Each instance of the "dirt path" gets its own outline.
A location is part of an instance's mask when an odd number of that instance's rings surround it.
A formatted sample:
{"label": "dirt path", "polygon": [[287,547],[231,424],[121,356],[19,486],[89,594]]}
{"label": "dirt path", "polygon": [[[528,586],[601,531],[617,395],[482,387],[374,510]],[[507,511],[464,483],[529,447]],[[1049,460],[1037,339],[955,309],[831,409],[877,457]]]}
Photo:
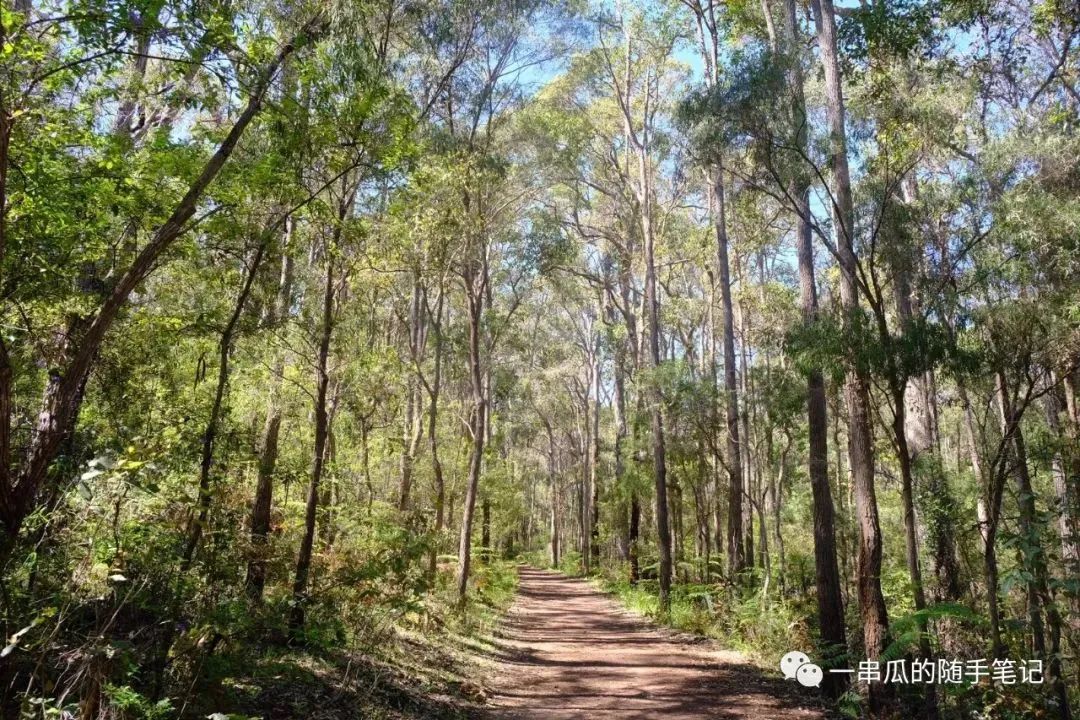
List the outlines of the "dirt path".
{"label": "dirt path", "polygon": [[710,644],[685,641],[632,615],[585,583],[551,572],[521,568],[519,596],[501,632],[499,664],[494,675],[491,717],[496,720],[554,720],[581,719],[618,720],[726,718],[814,718],[824,717],[813,701],[813,690],[765,677],[759,670],[743,663],[739,654],[715,650]]}

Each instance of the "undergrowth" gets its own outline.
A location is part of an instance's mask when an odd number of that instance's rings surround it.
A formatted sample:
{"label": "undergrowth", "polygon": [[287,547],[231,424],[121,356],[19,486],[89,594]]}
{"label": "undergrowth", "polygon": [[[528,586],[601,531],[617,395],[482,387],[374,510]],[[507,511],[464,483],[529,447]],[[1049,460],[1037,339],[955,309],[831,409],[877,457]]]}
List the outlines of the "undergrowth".
{"label": "undergrowth", "polygon": [[435,585],[417,608],[384,623],[368,623],[367,633],[348,637],[343,644],[259,650],[256,645],[237,647],[219,657],[216,668],[204,674],[183,717],[202,718],[218,713],[221,718],[271,717],[278,718],[308,718],[317,713],[322,718],[364,718],[398,720],[409,718],[470,718],[484,699],[482,684],[476,680],[484,673],[478,659],[490,646],[492,632],[516,593],[517,575],[510,562],[475,563],[466,607],[458,609],[452,568],[439,571]]}
{"label": "undergrowth", "polygon": [[793,648],[814,648],[813,632],[805,620],[807,610],[805,602],[788,598],[764,597],[759,593],[741,594],[722,584],[678,583],[672,586],[670,611],[661,612],[657,580],[643,579],[632,585],[624,574],[607,569],[593,578],[600,589],[616,598],[628,609],[666,627],[719,641],[724,647],[744,653],[756,664],[772,670],[778,658]]}

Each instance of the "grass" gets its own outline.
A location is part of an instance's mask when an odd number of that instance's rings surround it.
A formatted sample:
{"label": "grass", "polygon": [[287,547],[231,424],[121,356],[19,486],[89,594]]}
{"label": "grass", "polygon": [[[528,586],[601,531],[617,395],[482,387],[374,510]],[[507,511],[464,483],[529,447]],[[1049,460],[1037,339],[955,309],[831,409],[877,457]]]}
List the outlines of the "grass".
{"label": "grass", "polygon": [[193,687],[181,718],[203,718],[219,713],[216,717],[244,720],[251,717],[349,719],[360,717],[376,720],[408,720],[437,717],[446,719],[474,717],[484,698],[482,679],[487,670],[483,658],[492,648],[492,634],[516,593],[517,575],[512,564],[494,561],[476,564],[467,604],[462,610],[456,607],[452,568],[441,571],[435,590],[425,599],[422,611],[404,615],[392,622],[366,626],[370,636],[356,634],[344,647],[263,647],[250,643],[223,647],[206,668],[197,686]]}
{"label": "grass", "polygon": [[743,653],[755,664],[765,669],[774,669],[778,658],[793,648],[814,648],[813,632],[804,619],[809,616],[804,601],[763,596],[759,593],[745,593],[722,584],[673,584],[670,608],[665,614],[660,606],[658,581],[644,579],[633,585],[622,575],[606,570],[590,579],[597,588],[616,599],[629,610],[663,626],[700,637],[717,640],[723,647]]}

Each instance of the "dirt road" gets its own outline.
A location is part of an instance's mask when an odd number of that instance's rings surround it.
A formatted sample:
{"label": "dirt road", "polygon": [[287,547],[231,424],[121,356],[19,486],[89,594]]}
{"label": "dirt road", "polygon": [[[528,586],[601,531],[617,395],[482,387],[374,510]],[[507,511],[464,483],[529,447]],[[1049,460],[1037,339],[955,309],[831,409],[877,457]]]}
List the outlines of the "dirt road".
{"label": "dirt road", "polygon": [[494,675],[491,717],[496,720],[642,720],[648,719],[681,720],[712,718],[764,720],[768,718],[823,718],[813,699],[814,690],[767,677],[754,667],[742,663],[739,654],[716,650],[711,644],[685,641],[632,615],[585,583],[551,572],[521,568],[519,596],[501,632],[499,664]]}

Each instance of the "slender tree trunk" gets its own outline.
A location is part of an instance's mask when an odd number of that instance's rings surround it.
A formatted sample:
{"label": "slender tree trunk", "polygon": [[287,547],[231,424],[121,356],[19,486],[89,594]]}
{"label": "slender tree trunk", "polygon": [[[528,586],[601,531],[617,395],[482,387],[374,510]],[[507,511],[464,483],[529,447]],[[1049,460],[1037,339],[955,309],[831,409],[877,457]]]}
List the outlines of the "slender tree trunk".
{"label": "slender tree trunk", "polygon": [[[710,432],[707,436],[711,451],[711,466],[713,494],[712,498],[713,524],[713,539],[718,565],[725,552],[724,539],[724,484],[721,471],[723,460],[719,448],[719,442],[716,436],[720,427],[717,400],[713,399],[709,403],[708,414],[710,421]],[[708,344],[710,391],[715,394],[718,390],[717,338],[715,317],[716,295],[716,283],[712,270],[706,270],[709,274],[709,302],[707,310],[710,335]]]}
{"label": "slender tree trunk", "polygon": [[198,513],[188,526],[188,537],[182,557],[181,572],[186,572],[193,562],[196,550],[208,523],[211,500],[211,477],[214,459],[214,450],[228,386],[231,356],[236,329],[243,312],[269,243],[268,233],[253,254],[232,312],[223,330],[219,343],[219,356],[218,373],[215,394],[206,428],[203,433],[198,491]]}
{"label": "slender tree trunk", "polygon": [[[1061,553],[1067,576],[1076,577],[1080,576],[1080,485],[1080,468],[1071,469],[1067,457],[1060,449],[1055,449],[1051,462],[1055,493],[1059,509],[1058,529],[1061,542]],[[1045,396],[1045,414],[1048,426],[1056,438],[1061,439],[1063,445],[1077,442],[1077,438],[1068,433],[1063,432],[1060,418],[1061,404],[1057,393],[1051,392]],[[1080,617],[1080,606],[1073,611]]]}
{"label": "slender tree trunk", "polygon": [[482,548],[481,553],[481,559],[486,562],[490,560],[492,551],[491,542],[491,512],[490,499],[485,495],[481,501],[481,521],[482,529],[481,544]]}
{"label": "slender tree trunk", "polygon": [[[849,418],[848,449],[860,536],[858,559],[858,590],[866,656],[872,659],[880,658],[888,643],[888,616],[880,582],[882,562],[882,539],[875,491],[873,445],[869,399],[869,385],[865,370],[853,358],[846,373],[845,395]],[[830,128],[830,150],[841,278],[841,290],[845,331],[852,336],[861,319],[854,237],[854,209],[847,155],[845,113],[837,48],[835,17],[832,0],[812,0],[826,85],[827,112]],[[880,712],[888,699],[886,685],[870,683],[867,688],[871,712]]]}
{"label": "slender tree trunk", "polygon": [[787,477],[788,459],[792,443],[790,436],[788,436],[786,445],[781,454],[776,480],[772,490],[773,534],[777,551],[779,590],[780,594],[784,596],[786,589],[786,556],[785,543],[782,531],[782,512],[785,481]]}
{"label": "slender tree trunk", "polygon": [[1046,644],[1040,596],[1038,592],[1038,580],[1035,576],[1034,563],[1025,559],[1032,554],[1041,553],[1041,546],[1037,537],[1033,537],[1034,505],[1023,440],[1014,439],[1020,434],[1019,421],[1009,393],[1009,385],[1003,372],[997,371],[997,377],[999,418],[1003,437],[1012,439],[1010,448],[1014,469],[1013,474],[1017,485],[1021,542],[1031,547],[1019,549],[1021,564],[1031,577],[1026,584],[1027,590],[1029,621],[1034,651],[1040,656],[1045,654]]}
{"label": "slender tree trunk", "polygon": [[716,262],[722,309],[726,435],[726,463],[728,478],[728,502],[727,557],[730,577],[734,579],[749,566],[744,543],[743,512],[743,470],[740,440],[737,371],[734,336],[734,312],[731,291],[731,281],[728,254],[728,237],[726,227],[724,187],[721,168],[717,166],[710,172],[710,193],[716,244]]}
{"label": "slender tree trunk", "polygon": [[552,566],[557,568],[560,563],[560,542],[558,521],[559,509],[559,498],[556,461],[556,448],[553,430],[546,418],[542,418],[545,426],[548,442],[547,462],[549,495],[550,501],[550,558]]}
{"label": "slender tree trunk", "polygon": [[483,459],[486,422],[486,399],[484,393],[484,382],[481,365],[481,320],[483,305],[483,294],[471,286],[476,282],[476,278],[467,279],[469,298],[469,365],[473,394],[473,407],[470,416],[470,428],[472,439],[459,545],[457,577],[456,581],[459,606],[463,608],[466,601],[471,559],[471,533]]}
{"label": "slender tree trunk", "polygon": [[[983,491],[977,506],[978,521],[984,547],[983,558],[984,581],[986,585],[988,613],[992,654],[995,659],[1005,659],[1007,652],[1001,631],[999,588],[999,573],[996,552],[996,539],[1004,485],[1005,459],[999,456],[989,468],[980,459],[973,410],[964,384],[961,380],[957,385],[964,413],[966,427],[970,442],[970,452],[972,465],[983,486]],[[1003,434],[1009,430],[1002,425]]]}
{"label": "slender tree trunk", "polygon": [[[613,450],[614,462],[614,486],[621,490],[623,486],[626,467],[625,451],[624,446],[628,433],[626,414],[626,388],[625,379],[627,358],[625,339],[616,339],[613,356],[613,408],[615,423],[615,433]],[[625,560],[628,564],[630,560],[630,547],[628,527],[627,522],[627,536],[624,543]]]}
{"label": "slender tree trunk", "polygon": [[599,473],[600,455],[600,429],[599,425],[601,409],[601,375],[602,369],[600,358],[599,337],[594,340],[592,362],[593,367],[592,374],[593,384],[592,391],[594,400],[592,417],[589,480],[591,496],[590,501],[590,550],[593,569],[599,568],[600,558],[599,529],[599,511],[600,489]]}
{"label": "slender tree trunk", "polygon": [[[828,473],[828,427],[827,404],[823,374],[819,367],[809,369],[807,377],[808,467],[813,503],[816,594],[820,635],[830,658],[840,661],[847,650],[842,590],[837,560],[835,514]],[[789,190],[797,205],[796,232],[801,304],[804,324],[811,325],[818,320],[818,304],[810,217],[809,188],[796,180]],[[838,697],[847,686],[847,678],[844,674],[826,673],[822,686],[828,697]],[[796,126],[802,127],[806,119],[802,88],[802,72],[798,69],[795,80],[794,111]],[[785,0],[786,18],[793,47],[799,47],[794,0]],[[806,132],[801,131],[798,140],[801,148],[806,146]]]}
{"label": "slender tree trunk", "polygon": [[[337,525],[335,518],[339,497],[337,478],[332,475],[322,483],[322,493],[319,504],[322,515],[319,525],[319,539],[325,552],[329,552],[333,547],[336,536]],[[324,476],[328,468],[332,469],[336,462],[336,449],[335,422],[341,398],[341,382],[338,378],[333,384],[333,388],[329,395],[327,425],[327,434],[324,467]],[[337,300],[337,305],[343,305],[347,300],[344,290]]]}
{"label": "slender tree trunk", "polygon": [[[1065,578],[1080,578],[1080,466],[1077,462],[1077,448],[1080,441],[1075,427],[1069,423],[1069,431],[1063,431],[1060,416],[1062,402],[1058,394],[1052,390],[1045,398],[1045,412],[1048,427],[1064,448],[1072,448],[1071,453],[1056,448],[1052,458],[1052,470],[1055,495],[1059,511],[1058,528],[1061,541],[1061,554]],[[1064,590],[1067,601],[1068,612],[1065,619],[1065,630],[1074,653],[1080,645],[1080,593],[1074,588]],[[1063,390],[1069,391],[1067,384]]]}
{"label": "slender tree trunk", "polygon": [[592,403],[591,399],[592,387],[592,375],[594,368],[591,350],[587,349],[586,381],[581,392],[583,407],[581,430],[581,467],[582,471],[580,489],[580,524],[581,570],[586,576],[590,572],[592,556],[592,484],[593,480],[592,455]]}
{"label": "slender tree trunk", "polygon": [[[663,412],[663,397],[656,378],[651,384],[651,423],[654,470],[656,523],[658,536],[660,599],[661,608],[665,611],[669,610],[672,569],[672,553],[667,491],[667,475]],[[659,312],[654,243],[649,205],[647,204],[641,209],[646,261],[646,297],[649,331],[649,350],[652,367],[657,370],[661,366]],[[647,172],[643,153],[639,162],[642,183],[646,188],[642,195],[648,197],[650,191],[645,176]]]}
{"label": "slender tree trunk", "polygon": [[708,499],[710,479],[709,472],[708,457],[703,440],[699,438],[697,445],[698,456],[696,464],[697,476],[694,488],[695,516],[697,527],[696,547],[697,551],[697,558],[703,562],[699,580],[705,583],[711,582],[711,541],[710,512]]}
{"label": "slender tree trunk", "polygon": [[[187,228],[205,192],[232,154],[240,140],[259,111],[266,91],[277,72],[294,50],[299,40],[310,38],[322,20],[317,18],[304,26],[297,37],[283,46],[268,65],[264,67],[245,107],[218,148],[204,166],[185,194],[116,284],[89,324],[84,335],[63,370],[55,373],[56,381],[54,391],[46,393],[33,431],[14,482],[4,483],[0,506],[0,520],[3,524],[3,538],[0,542],[0,567],[5,567],[25,518],[34,508],[35,499],[45,494],[39,492],[48,470],[67,435],[71,432],[81,404],[82,391],[102,342],[131,293],[155,268],[160,257]],[[5,402],[3,362],[0,362],[0,404]],[[10,429],[10,415],[0,423]]]}
{"label": "slender tree trunk", "polygon": [[[249,560],[245,585],[248,597],[255,604],[261,603],[266,581],[267,547],[271,521],[274,476],[278,454],[278,445],[282,416],[280,395],[285,371],[286,355],[285,350],[279,350],[274,362],[267,399],[266,417],[259,449],[257,482],[250,523],[250,534],[253,554]],[[276,301],[272,307],[267,324],[272,327],[282,322],[288,316],[292,293],[293,269],[293,258],[290,252],[290,242],[294,221],[290,219],[287,223],[282,253],[282,267]]]}
{"label": "slender tree trunk", "polygon": [[[408,509],[412,482],[414,461],[423,436],[423,420],[421,392],[416,376],[418,371],[415,367],[410,370],[406,388],[403,446],[401,460],[398,508],[402,513]],[[418,365],[421,359],[424,340],[423,290],[418,274],[414,279],[412,295],[410,302],[408,319],[409,329],[409,351],[412,362]]]}
{"label": "slender tree trunk", "polygon": [[[755,566],[755,536],[753,499],[756,495],[755,484],[756,475],[755,470],[754,455],[751,451],[750,414],[752,393],[749,384],[750,375],[749,370],[750,364],[749,349],[746,342],[742,342],[737,356],[737,364],[741,358],[742,373],[736,364],[736,371],[743,400],[741,408],[737,415],[741,427],[742,493],[744,499],[742,503],[742,523],[744,542],[744,555],[746,567],[752,570]],[[746,318],[743,303],[740,302],[737,319],[740,338],[747,338]],[[735,254],[735,268],[740,286],[744,285],[740,257]],[[753,576],[746,576],[749,581]]]}
{"label": "slender tree trunk", "polygon": [[[642,517],[642,509],[640,497],[636,491],[632,491],[630,498],[628,524],[628,545],[630,558],[629,569],[631,585],[636,585],[641,578],[640,567],[640,544]],[[639,419],[645,415],[646,401],[646,391],[637,393],[635,415]],[[642,447],[642,441],[639,430],[640,422],[634,422],[634,448]]]}
{"label": "slender tree trunk", "polygon": [[[926,600],[920,565],[914,501],[914,480],[911,460],[907,442],[905,398],[904,387],[894,378],[892,391],[894,408],[893,431],[901,474],[901,502],[904,516],[905,558],[912,585],[914,607],[917,612],[925,610]],[[925,713],[927,718],[938,718],[937,696],[935,684],[928,684],[925,689]],[[920,631],[919,650],[923,659],[933,660],[928,633],[928,620],[922,619],[918,622]]]}
{"label": "slender tree trunk", "polygon": [[[1022,546],[1019,553],[1020,561],[1030,578],[1027,584],[1029,612],[1035,654],[1049,659],[1049,680],[1057,701],[1059,717],[1063,720],[1071,720],[1071,711],[1061,663],[1061,646],[1062,622],[1056,603],[1050,594],[1047,561],[1041,538],[1034,492],[1027,463],[1027,454],[1023,430],[1016,415],[1017,409],[1011,406],[1006,380],[1003,373],[998,372],[998,381],[1001,388],[1001,412],[1003,418],[1013,417],[1012,445],[1019,516],[1019,527]],[[1049,632],[1049,648],[1046,641],[1046,632]],[[1045,610],[1045,627],[1042,621]]]}
{"label": "slender tree trunk", "polygon": [[429,556],[429,574],[433,579],[436,571],[438,547],[445,520],[445,483],[442,465],[439,456],[437,427],[438,407],[442,378],[442,322],[445,292],[441,285],[432,326],[434,333],[434,365],[433,378],[430,389],[430,396],[428,430],[428,440],[433,472],[435,516],[432,545]]}
{"label": "slender tree trunk", "polygon": [[639,539],[640,535],[641,511],[640,500],[635,492],[631,498],[630,502],[628,526],[629,568],[631,585],[636,585],[640,579]]}
{"label": "slender tree trunk", "polygon": [[294,632],[302,628],[305,621],[308,583],[315,539],[320,485],[323,473],[329,424],[327,401],[329,382],[329,367],[330,345],[334,325],[335,265],[335,254],[342,224],[351,206],[351,198],[342,200],[338,215],[338,223],[334,230],[332,243],[328,243],[324,249],[326,268],[321,325],[318,348],[316,379],[317,385],[314,407],[315,423],[313,466],[306,502],[304,532],[297,558],[293,588],[293,602],[289,623],[290,630]]}

